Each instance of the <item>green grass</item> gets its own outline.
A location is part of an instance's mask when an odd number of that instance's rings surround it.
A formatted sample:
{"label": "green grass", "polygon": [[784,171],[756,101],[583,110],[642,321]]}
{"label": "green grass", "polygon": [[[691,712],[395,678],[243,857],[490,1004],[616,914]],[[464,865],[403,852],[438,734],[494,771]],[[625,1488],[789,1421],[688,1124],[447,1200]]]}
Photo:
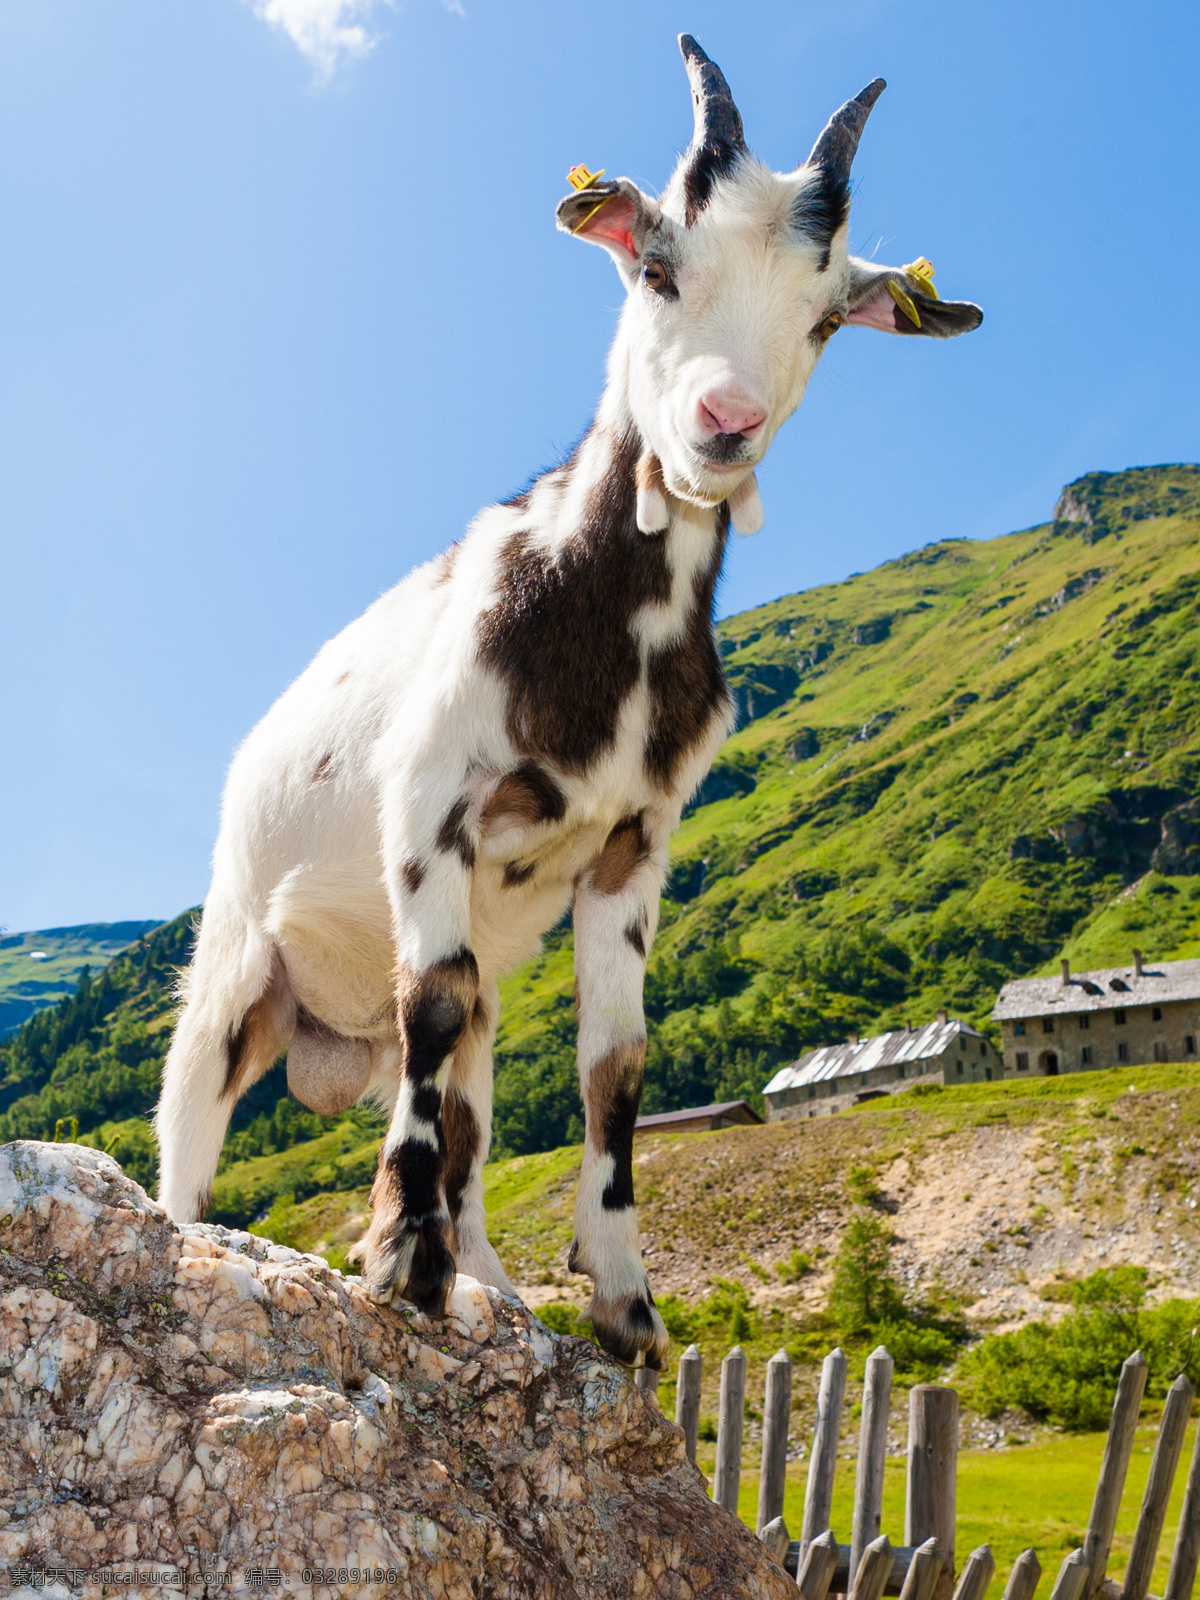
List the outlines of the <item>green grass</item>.
{"label": "green grass", "polygon": [[114,956],[159,925],[153,921],[92,924],[20,933],[0,937],[0,1035],[11,1032],[36,1012],[74,993],[82,967],[88,967],[95,971],[107,965]]}
{"label": "green grass", "polygon": [[[1064,1554],[1082,1543],[1106,1440],[1103,1434],[1046,1437],[1028,1446],[990,1450],[964,1450],[958,1458],[956,1535],[956,1566],[960,1569],[971,1549],[989,1543],[998,1570],[992,1592],[999,1593],[1017,1555],[1030,1545],[1037,1549],[1043,1572],[1039,1593],[1048,1594]],[[1149,1469],[1156,1427],[1147,1423],[1138,1429],[1109,1566],[1109,1574],[1123,1574]],[[1151,1589],[1161,1595],[1167,1575],[1196,1428],[1191,1424],[1170,1502]],[[894,1544],[904,1543],[905,1458],[896,1455],[886,1462],[882,1528]],[[838,1461],[831,1522],[838,1541],[848,1543],[853,1502],[855,1462]],[[788,1467],[783,1516],[794,1539],[799,1536],[807,1471],[806,1463]],[[759,1474],[747,1460],[740,1483],[739,1516],[750,1528],[755,1524]],[[697,1463],[711,1480],[716,1448],[700,1445]]]}

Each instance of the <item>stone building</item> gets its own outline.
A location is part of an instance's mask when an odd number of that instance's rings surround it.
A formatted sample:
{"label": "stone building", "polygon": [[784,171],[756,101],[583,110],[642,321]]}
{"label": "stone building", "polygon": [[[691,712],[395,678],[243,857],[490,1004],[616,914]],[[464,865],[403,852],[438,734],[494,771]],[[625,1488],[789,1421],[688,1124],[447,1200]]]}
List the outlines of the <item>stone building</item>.
{"label": "stone building", "polygon": [[1132,966],[1071,974],[1068,961],[1063,960],[1061,976],[1013,980],[1002,988],[991,1017],[1001,1023],[1004,1061],[1008,1076],[1039,1076],[1165,1061],[1196,1061],[1200,1029],[1200,959],[1147,963],[1136,950]]}
{"label": "stone building", "polygon": [[934,1021],[917,1031],[910,1027],[863,1040],[853,1037],[844,1044],[821,1046],[779,1070],[764,1088],[768,1121],[799,1119],[830,1114],[861,1102],[904,1091],[916,1084],[962,1084],[1003,1078],[1003,1063],[985,1038],[967,1024],[940,1011]]}

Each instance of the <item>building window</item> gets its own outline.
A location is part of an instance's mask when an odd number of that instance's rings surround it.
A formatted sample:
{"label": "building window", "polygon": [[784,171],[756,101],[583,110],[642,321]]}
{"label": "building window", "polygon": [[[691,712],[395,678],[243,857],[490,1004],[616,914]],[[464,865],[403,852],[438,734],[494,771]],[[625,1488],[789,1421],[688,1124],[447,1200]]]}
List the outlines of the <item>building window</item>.
{"label": "building window", "polygon": [[1092,1048],[1088,1046],[1081,1047],[1080,1055],[1081,1065],[1086,1066],[1092,1064]]}
{"label": "building window", "polygon": [[987,1081],[992,1081],[992,1070],[990,1066],[985,1066],[985,1076]]}
{"label": "building window", "polygon": [[986,1056],[987,1052],[987,1043],[981,1040],[980,1047],[980,1056]]}
{"label": "building window", "polygon": [[1079,1028],[1085,1030],[1090,1027],[1090,1018],[1085,1012],[1078,1015],[1078,1024]]}
{"label": "building window", "polygon": [[1154,1045],[1154,1061],[1165,1063],[1168,1059],[1167,1047],[1165,1043],[1157,1042]]}
{"label": "building window", "polygon": [[861,1082],[860,1087],[865,1089],[868,1085],[869,1081],[869,1076],[866,1072],[861,1075]]}
{"label": "building window", "polygon": [[1193,1035],[1185,1035],[1184,1050],[1186,1054],[1192,1055],[1196,1054],[1195,1038]]}
{"label": "building window", "polygon": [[957,1075],[962,1076],[964,1071],[964,1066],[961,1060],[956,1063],[956,1069]]}
{"label": "building window", "polygon": [[808,1088],[808,1098],[813,1100],[816,1096],[816,1088],[814,1084]]}
{"label": "building window", "polygon": [[901,1080],[905,1079],[906,1071],[904,1064],[900,1064],[897,1069],[897,1077]]}
{"label": "building window", "polygon": [[1126,1013],[1124,1009],[1116,1009],[1113,1014],[1114,1023],[1117,1025],[1124,1025],[1126,1022]]}
{"label": "building window", "polygon": [[1024,1036],[1026,1029],[1024,1020],[1016,1020],[1013,1025],[1014,1036]]}
{"label": "building window", "polygon": [[1118,1042],[1118,1059],[1123,1062],[1128,1061],[1129,1055],[1128,1044],[1124,1041]]}
{"label": "building window", "polygon": [[1054,1032],[1054,1021],[1053,1017],[1044,1017],[1042,1020],[1042,1031],[1047,1034]]}
{"label": "building window", "polygon": [[1162,1012],[1161,1007],[1156,1006],[1152,1008],[1152,1020],[1157,1021],[1162,1021]]}
{"label": "building window", "polygon": [[960,1035],[959,1038],[959,1049],[961,1053],[965,1053],[967,1047],[965,1038]]}
{"label": "building window", "polygon": [[1016,1067],[1018,1071],[1027,1071],[1029,1064],[1028,1052],[1018,1052],[1016,1056]]}

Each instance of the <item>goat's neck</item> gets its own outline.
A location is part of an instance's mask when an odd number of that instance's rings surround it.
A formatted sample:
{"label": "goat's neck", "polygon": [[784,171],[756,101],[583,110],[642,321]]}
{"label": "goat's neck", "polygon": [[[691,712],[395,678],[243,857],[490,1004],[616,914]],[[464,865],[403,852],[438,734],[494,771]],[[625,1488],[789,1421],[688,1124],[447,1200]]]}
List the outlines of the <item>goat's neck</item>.
{"label": "goat's neck", "polygon": [[660,546],[671,573],[686,583],[695,574],[719,568],[727,537],[729,518],[727,506],[704,506],[667,496],[669,523],[661,533],[643,534],[636,529],[636,466],[646,446],[629,403],[624,360],[619,341],[610,361],[609,379],[592,425],[569,462],[542,481],[553,493],[553,510],[549,520],[555,539],[609,546],[614,539]]}

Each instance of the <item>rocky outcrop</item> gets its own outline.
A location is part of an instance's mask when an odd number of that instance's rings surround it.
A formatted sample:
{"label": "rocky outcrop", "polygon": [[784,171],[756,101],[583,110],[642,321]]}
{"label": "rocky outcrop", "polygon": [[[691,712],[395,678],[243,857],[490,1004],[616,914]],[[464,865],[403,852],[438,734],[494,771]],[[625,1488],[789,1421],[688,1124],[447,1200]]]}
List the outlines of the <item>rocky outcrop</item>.
{"label": "rocky outcrop", "polygon": [[778,1600],[795,1590],[758,1540],[707,1499],[702,1478],[685,1458],[682,1435],[628,1379],[583,1339],[555,1337],[517,1302],[461,1277],[441,1323],[404,1304],[382,1309],[320,1259],[214,1226],[175,1227],[107,1155],[77,1146],[20,1142],[0,1148],[0,1571],[14,1584],[24,1569],[57,1569],[70,1592],[100,1596],[99,1568],[138,1576],[117,1581],[126,1595],[214,1585],[236,1596],[278,1583],[280,1593],[483,1600],[722,1596]]}

